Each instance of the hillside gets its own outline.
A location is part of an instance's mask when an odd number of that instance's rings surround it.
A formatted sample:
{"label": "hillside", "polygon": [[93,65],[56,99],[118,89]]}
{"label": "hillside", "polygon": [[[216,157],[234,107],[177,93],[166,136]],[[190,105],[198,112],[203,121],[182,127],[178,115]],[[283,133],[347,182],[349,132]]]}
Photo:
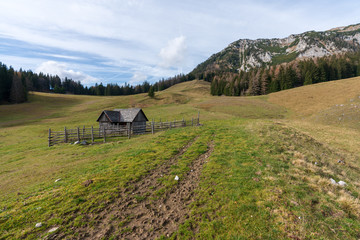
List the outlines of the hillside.
{"label": "hillside", "polygon": [[221,71],[237,72],[242,71],[248,71],[253,68],[275,65],[290,62],[296,59],[316,58],[350,52],[358,51],[360,46],[360,24],[343,27],[335,28],[322,32],[311,31],[299,34],[293,34],[285,38],[263,39],[252,40],[248,39],[240,39],[230,44],[223,50],[213,55],[204,62],[199,65],[191,72],[198,76],[202,73]]}
{"label": "hillside", "polygon": [[[0,106],[0,227],[0,239],[129,239],[133,238],[150,239],[353,239],[360,235],[359,170],[360,146],[358,118],[360,113],[352,109],[360,104],[359,96],[360,84],[359,78],[355,78],[311,85],[271,94],[267,96],[245,97],[210,96],[210,83],[199,80],[178,84],[156,94],[153,100],[145,94],[105,97],[36,93],[29,93],[29,103]],[[60,130],[65,126],[69,127],[97,125],[96,120],[102,110],[128,107],[142,107],[149,119],[178,119],[195,117],[200,110],[200,120],[203,126],[174,129],[150,135],[137,136],[130,139],[119,138],[86,146],[63,144],[47,147],[47,129]],[[346,187],[331,183],[330,179],[346,182]],[[328,121],[337,118],[339,113],[346,119],[340,122]],[[340,112],[333,109],[348,109]],[[177,174],[179,181],[173,180]]]}

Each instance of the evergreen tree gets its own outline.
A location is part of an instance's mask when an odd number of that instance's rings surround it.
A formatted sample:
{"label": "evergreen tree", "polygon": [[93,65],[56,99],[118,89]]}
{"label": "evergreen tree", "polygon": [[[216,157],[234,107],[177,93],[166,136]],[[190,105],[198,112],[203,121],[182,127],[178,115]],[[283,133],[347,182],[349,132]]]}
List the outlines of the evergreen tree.
{"label": "evergreen tree", "polygon": [[155,93],[154,88],[153,86],[150,86],[148,94],[149,97],[154,98],[155,97]]}
{"label": "evergreen tree", "polygon": [[218,86],[218,84],[216,79],[214,79],[213,81],[212,79],[211,85],[210,92],[211,90],[211,95],[217,95],[218,88],[217,90]]}
{"label": "evergreen tree", "polygon": [[21,74],[19,71],[18,73],[14,73],[12,81],[12,84],[10,92],[9,101],[12,103],[21,103],[26,101],[26,90],[21,80]]}
{"label": "evergreen tree", "polygon": [[308,85],[313,83],[312,77],[312,73],[309,71],[307,72],[306,72],[305,76],[304,85]]}

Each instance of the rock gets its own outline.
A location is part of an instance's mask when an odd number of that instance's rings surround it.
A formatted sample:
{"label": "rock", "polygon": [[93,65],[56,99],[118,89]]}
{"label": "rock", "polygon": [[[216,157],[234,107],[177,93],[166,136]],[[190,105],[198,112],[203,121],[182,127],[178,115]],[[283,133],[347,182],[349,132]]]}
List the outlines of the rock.
{"label": "rock", "polygon": [[58,182],[62,180],[61,178],[57,179],[56,178],[55,182]]}
{"label": "rock", "polygon": [[337,183],[334,179],[330,178],[330,180],[331,184],[336,185],[337,185]]}
{"label": "rock", "polygon": [[76,141],[75,143],[74,141],[74,145],[80,144],[80,141]]}
{"label": "rock", "polygon": [[38,228],[38,227],[42,227],[42,223],[40,222],[38,223],[36,223],[35,227]]}
{"label": "rock", "polygon": [[178,181],[179,179],[180,178],[176,175],[174,179],[174,180]]}
{"label": "rock", "polygon": [[344,164],[345,163],[344,160],[339,159],[337,162],[341,164]]}
{"label": "rock", "polygon": [[316,163],[315,161],[315,165],[318,165],[317,161]]}
{"label": "rock", "polygon": [[51,233],[56,231],[60,228],[58,227],[54,227],[50,229],[49,228],[48,233]]}
{"label": "rock", "polygon": [[87,180],[84,182],[83,183],[84,186],[87,187],[94,182],[92,181],[94,180],[88,179],[90,180]]}
{"label": "rock", "polygon": [[87,145],[88,144],[86,140],[82,140],[84,141],[81,141],[81,145]]}
{"label": "rock", "polygon": [[342,186],[346,186],[347,185],[346,182],[342,181],[340,181],[339,180],[338,185]]}

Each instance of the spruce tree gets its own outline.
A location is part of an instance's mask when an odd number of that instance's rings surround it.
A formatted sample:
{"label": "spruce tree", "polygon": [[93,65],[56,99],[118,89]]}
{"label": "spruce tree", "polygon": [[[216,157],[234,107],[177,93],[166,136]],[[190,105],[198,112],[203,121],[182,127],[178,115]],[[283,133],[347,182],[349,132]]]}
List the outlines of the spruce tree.
{"label": "spruce tree", "polygon": [[149,97],[154,98],[155,97],[155,93],[154,88],[153,86],[150,86],[148,94]]}

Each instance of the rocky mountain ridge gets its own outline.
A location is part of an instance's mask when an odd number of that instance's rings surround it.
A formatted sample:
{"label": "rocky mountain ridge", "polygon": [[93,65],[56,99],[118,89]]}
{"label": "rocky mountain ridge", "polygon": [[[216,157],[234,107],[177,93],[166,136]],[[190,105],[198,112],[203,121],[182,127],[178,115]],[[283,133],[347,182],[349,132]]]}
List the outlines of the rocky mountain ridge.
{"label": "rocky mountain ridge", "polygon": [[299,59],[314,58],[356,51],[360,50],[360,24],[350,25],[350,26],[334,28],[323,32],[310,31],[299,34],[292,34],[286,38],[262,39],[253,40],[247,39],[240,39],[230,44],[223,50],[213,55],[204,62],[200,64],[191,72],[196,75],[207,72],[226,71],[235,72],[244,71],[248,71],[253,68],[280,64]]}

